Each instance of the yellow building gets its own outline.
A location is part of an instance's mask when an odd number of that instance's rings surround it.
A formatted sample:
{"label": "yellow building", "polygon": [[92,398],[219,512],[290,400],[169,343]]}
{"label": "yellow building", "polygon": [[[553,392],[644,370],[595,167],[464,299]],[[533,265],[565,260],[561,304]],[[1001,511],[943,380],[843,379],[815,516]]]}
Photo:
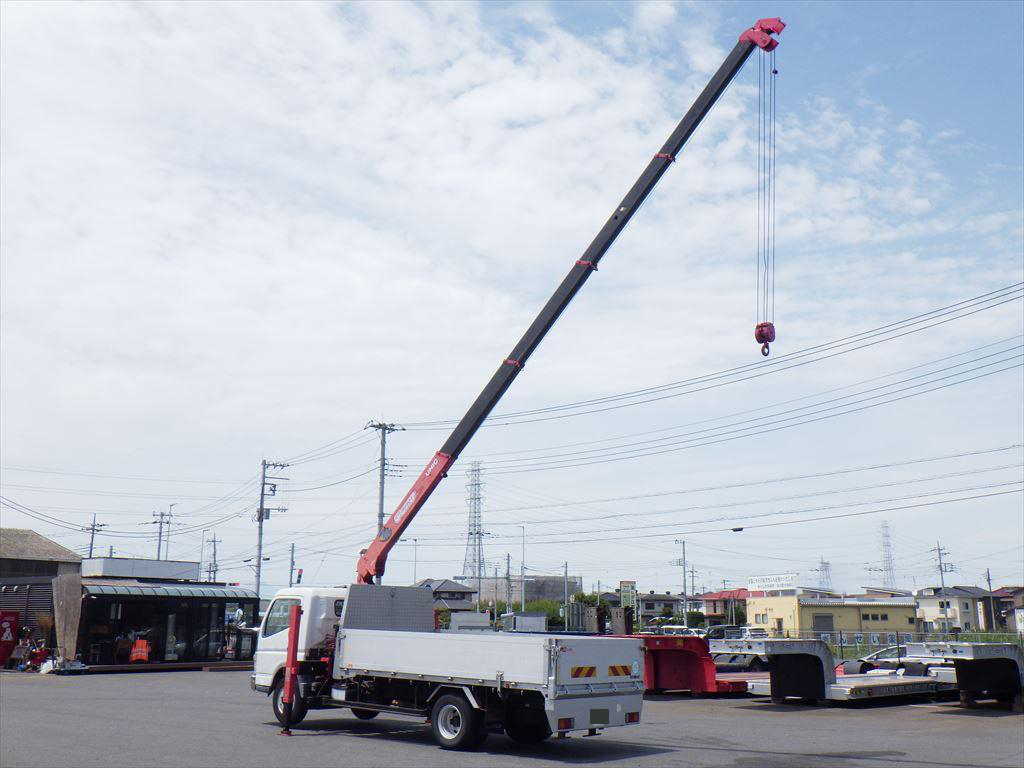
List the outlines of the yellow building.
{"label": "yellow building", "polygon": [[749,597],[747,603],[748,626],[766,629],[771,636],[809,637],[842,632],[847,637],[858,635],[878,635],[883,639],[870,642],[895,642],[896,638],[888,636],[895,634],[899,636],[917,632],[917,607],[913,597],[813,596],[793,594],[781,596]]}

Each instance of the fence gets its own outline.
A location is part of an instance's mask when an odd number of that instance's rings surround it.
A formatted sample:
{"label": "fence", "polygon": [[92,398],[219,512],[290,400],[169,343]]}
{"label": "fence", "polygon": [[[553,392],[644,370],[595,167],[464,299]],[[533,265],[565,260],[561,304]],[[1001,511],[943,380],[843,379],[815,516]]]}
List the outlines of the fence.
{"label": "fence", "polygon": [[819,639],[826,643],[837,660],[859,658],[891,646],[902,646],[910,642],[970,642],[1013,643],[1024,647],[1024,632],[963,632],[941,633],[937,632],[923,633],[916,632],[876,631],[853,632],[843,631],[795,631],[789,630],[769,634],[773,638]]}

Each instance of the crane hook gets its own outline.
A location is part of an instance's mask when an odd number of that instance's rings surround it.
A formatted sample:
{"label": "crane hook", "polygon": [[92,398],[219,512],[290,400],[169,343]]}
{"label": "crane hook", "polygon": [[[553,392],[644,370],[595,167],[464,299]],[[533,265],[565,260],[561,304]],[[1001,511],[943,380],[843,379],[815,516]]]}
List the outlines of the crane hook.
{"label": "crane hook", "polygon": [[764,357],[768,356],[770,352],[769,343],[775,341],[776,334],[774,325],[770,322],[757,323],[754,336],[756,341],[762,344],[761,349],[761,353]]}

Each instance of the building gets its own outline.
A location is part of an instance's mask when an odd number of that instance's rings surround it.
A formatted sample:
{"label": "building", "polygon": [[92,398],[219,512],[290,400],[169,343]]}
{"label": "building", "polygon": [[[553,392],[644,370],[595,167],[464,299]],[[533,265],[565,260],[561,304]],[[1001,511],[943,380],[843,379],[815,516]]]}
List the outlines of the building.
{"label": "building", "polygon": [[1013,632],[1024,633],[1024,586],[1014,586],[1012,587],[1002,587],[992,593],[998,597],[1001,608],[1000,612],[1003,618],[1005,630]]}
{"label": "building", "polygon": [[763,596],[766,592],[758,590],[752,592],[746,588],[737,588],[705,593],[696,597],[702,601],[706,624],[710,626],[743,623],[745,622],[736,620],[747,616],[746,609],[747,600],[752,596]]}
{"label": "building", "polygon": [[54,579],[60,576],[77,576],[80,571],[81,557],[74,552],[29,529],[0,528],[0,610],[19,612],[19,627],[27,628],[33,639],[51,645],[55,642]]}
{"label": "building", "polygon": [[[525,578],[526,601],[551,600],[562,603],[567,589],[569,596],[583,591],[582,577],[569,575],[567,581],[565,575],[530,575]],[[521,578],[519,574],[511,573],[507,578],[503,575],[483,578],[479,580],[481,599],[486,604],[492,601],[505,602],[510,594],[512,605],[518,605],[522,599]],[[470,578],[461,583],[471,587],[477,587],[478,580]]]}
{"label": "building", "polygon": [[[668,616],[681,616],[683,609],[683,594],[675,595],[668,593],[656,593],[653,589],[645,593],[637,592],[637,601],[639,605],[639,619],[644,625],[649,624],[655,619]],[[621,603],[619,589],[612,592],[602,592],[599,598],[613,607],[619,607]]]}
{"label": "building", "polygon": [[236,586],[200,581],[199,564],[193,562],[104,557],[81,560],[77,555],[34,532],[17,529],[0,529],[0,562],[6,576],[0,578],[0,610],[19,612],[19,625],[29,627],[36,639],[46,639],[66,661],[78,658],[91,667],[128,665],[198,667],[250,660],[255,649],[258,601],[254,592]]}
{"label": "building", "polygon": [[834,633],[843,633],[844,637],[865,636],[883,636],[894,642],[918,631],[917,608],[914,598],[905,596],[887,597],[800,594],[749,596],[747,602],[747,625],[767,630],[772,636],[816,637],[830,641]]}
{"label": "building", "polygon": [[917,614],[924,632],[983,631],[992,631],[995,624],[993,614],[993,595],[988,590],[972,586],[951,586],[947,587],[928,587],[917,590],[914,594],[917,602]]}
{"label": "building", "polygon": [[432,589],[434,600],[434,610],[448,610],[452,612],[471,611],[476,609],[475,590],[456,581],[445,579],[425,579],[417,582],[414,586]]}
{"label": "building", "polygon": [[51,577],[66,573],[77,573],[82,559],[78,554],[29,529],[0,528],[0,578]]}

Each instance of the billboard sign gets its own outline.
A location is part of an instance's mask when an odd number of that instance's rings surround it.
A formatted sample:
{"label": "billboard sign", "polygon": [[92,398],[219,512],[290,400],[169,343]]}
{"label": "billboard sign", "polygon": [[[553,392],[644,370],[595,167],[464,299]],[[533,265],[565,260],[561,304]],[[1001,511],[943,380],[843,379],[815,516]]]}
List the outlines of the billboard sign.
{"label": "billboard sign", "polygon": [[620,581],[620,606],[623,608],[633,608],[636,614],[637,602],[636,581]]}
{"label": "billboard sign", "polygon": [[0,611],[0,668],[4,665],[11,655],[17,643],[19,624],[19,612],[15,611]]}
{"label": "billboard sign", "polygon": [[747,589],[751,591],[765,591],[791,589],[795,589],[798,574],[791,573],[789,574],[779,574],[760,576],[748,577],[747,582]]}

